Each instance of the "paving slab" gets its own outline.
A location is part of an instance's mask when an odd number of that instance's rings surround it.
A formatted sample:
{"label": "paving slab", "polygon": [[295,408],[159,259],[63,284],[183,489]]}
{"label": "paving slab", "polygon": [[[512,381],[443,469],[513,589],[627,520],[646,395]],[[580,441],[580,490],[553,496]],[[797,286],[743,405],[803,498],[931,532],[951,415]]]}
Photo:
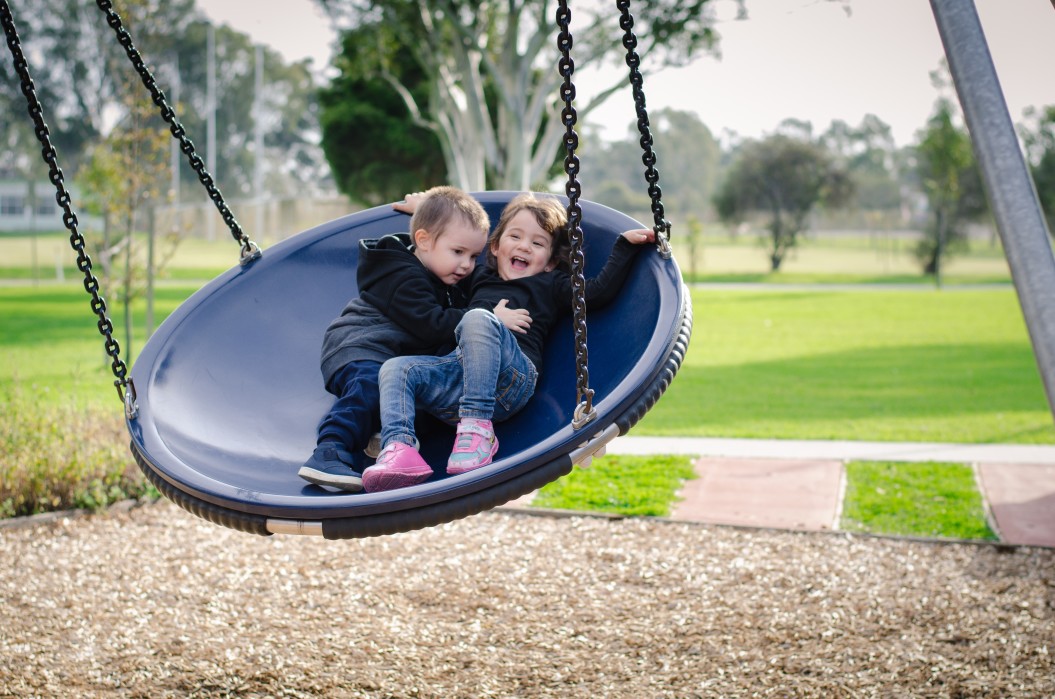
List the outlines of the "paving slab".
{"label": "paving slab", "polygon": [[920,442],[879,442],[832,440],[774,440],[718,438],[619,436],[606,445],[608,453],[642,454],[683,454],[697,456],[759,458],[792,458],[918,462],[923,461],[982,463],[1055,464],[1055,445],[926,443]]}
{"label": "paving slab", "polygon": [[[802,530],[831,530],[837,528],[843,485],[842,464],[849,460],[938,461],[969,463],[977,467],[979,488],[1003,543],[1055,547],[1055,445],[1029,445],[855,442],[814,440],[763,440],[708,438],[620,436],[606,445],[608,454],[685,454],[693,457],[698,478],[686,483],[671,518],[694,522]],[[528,494],[510,505],[527,507],[534,494]]]}
{"label": "paving slab", "polygon": [[1055,464],[984,463],[978,465],[980,486],[996,524],[1002,541],[1010,544],[1055,547]]}
{"label": "paving slab", "polygon": [[694,461],[698,478],[687,482],[680,495],[684,499],[677,504],[672,519],[717,524],[778,528],[808,531],[835,529],[842,488],[842,466],[840,461],[813,459],[737,459],[704,457]]}

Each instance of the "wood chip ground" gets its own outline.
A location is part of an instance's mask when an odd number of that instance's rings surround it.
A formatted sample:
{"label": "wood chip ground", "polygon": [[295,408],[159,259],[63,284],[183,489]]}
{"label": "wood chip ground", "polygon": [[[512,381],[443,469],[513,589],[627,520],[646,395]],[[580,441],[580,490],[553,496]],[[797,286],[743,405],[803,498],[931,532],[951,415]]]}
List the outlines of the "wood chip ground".
{"label": "wood chip ground", "polygon": [[642,519],[556,518],[497,511],[429,529],[387,537],[333,542],[311,537],[255,537],[204,522],[166,503],[0,531],[0,697],[416,697],[628,697],[1055,697],[1055,551],[715,527]]}

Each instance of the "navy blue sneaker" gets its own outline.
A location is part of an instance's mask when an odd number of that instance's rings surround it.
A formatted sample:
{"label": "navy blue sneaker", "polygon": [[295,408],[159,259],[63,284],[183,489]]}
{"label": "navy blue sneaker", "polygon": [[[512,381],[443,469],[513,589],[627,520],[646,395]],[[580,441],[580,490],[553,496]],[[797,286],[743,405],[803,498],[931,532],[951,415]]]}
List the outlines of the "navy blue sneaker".
{"label": "navy blue sneaker", "polygon": [[336,442],[322,442],[314,451],[312,455],[298,471],[298,475],[308,481],[318,485],[329,486],[352,492],[357,492],[363,489],[362,474],[353,468],[355,464],[354,456]]}

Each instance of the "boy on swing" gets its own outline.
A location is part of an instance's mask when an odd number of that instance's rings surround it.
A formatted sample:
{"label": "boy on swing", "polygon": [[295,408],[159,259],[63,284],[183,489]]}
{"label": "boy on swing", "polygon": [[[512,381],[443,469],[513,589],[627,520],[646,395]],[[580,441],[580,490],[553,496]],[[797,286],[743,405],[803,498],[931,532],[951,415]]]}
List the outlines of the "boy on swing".
{"label": "boy on swing", "polygon": [[436,187],[416,197],[414,211],[397,204],[394,208],[412,213],[410,232],[361,241],[357,271],[359,297],[352,300],[326,330],[321,353],[321,367],[327,390],[338,398],[319,423],[316,450],[297,473],[311,483],[353,491],[362,490],[363,451],[378,429],[379,391],[378,377],[383,361],[404,354],[432,354],[449,350],[454,332],[464,314],[468,296],[458,284],[469,277],[486,240],[491,223],[482,206],[471,195],[452,187]]}

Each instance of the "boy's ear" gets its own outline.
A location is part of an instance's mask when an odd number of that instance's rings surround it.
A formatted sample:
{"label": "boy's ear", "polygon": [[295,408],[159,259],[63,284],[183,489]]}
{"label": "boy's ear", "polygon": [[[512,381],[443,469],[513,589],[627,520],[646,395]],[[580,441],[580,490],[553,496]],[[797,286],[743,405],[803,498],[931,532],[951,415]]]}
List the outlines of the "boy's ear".
{"label": "boy's ear", "polygon": [[422,228],[415,230],[412,234],[412,240],[415,246],[427,250],[431,247],[432,237],[427,230]]}

